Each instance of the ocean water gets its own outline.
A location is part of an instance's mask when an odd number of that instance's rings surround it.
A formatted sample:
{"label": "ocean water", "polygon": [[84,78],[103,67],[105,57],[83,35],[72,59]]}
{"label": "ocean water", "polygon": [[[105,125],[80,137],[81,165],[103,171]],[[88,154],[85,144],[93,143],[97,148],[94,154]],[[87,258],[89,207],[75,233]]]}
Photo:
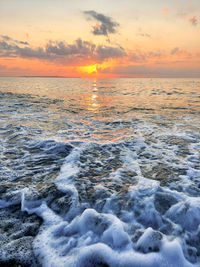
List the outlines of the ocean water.
{"label": "ocean water", "polygon": [[7,266],[12,263],[31,266],[109,267],[157,267],[169,267],[200,266],[200,79],[94,79],[44,78],[0,78],[0,227],[0,264]]}

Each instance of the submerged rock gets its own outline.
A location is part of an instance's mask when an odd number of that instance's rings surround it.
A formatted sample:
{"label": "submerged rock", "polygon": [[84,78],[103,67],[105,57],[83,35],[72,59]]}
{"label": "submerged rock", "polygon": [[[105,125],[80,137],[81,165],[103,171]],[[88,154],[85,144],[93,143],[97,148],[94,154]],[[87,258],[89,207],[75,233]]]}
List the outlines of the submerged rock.
{"label": "submerged rock", "polygon": [[178,200],[171,194],[164,192],[156,192],[155,197],[154,203],[155,207],[160,213],[164,214],[170,207],[178,202]]}
{"label": "submerged rock", "polygon": [[178,176],[181,175],[182,175],[186,173],[185,170],[180,169],[174,169],[167,165],[162,163],[158,163],[157,165],[152,168],[152,170],[148,171],[146,171],[144,167],[141,168],[143,176],[147,178],[157,180],[159,181],[161,186],[166,186],[170,184],[171,183],[176,183],[176,182],[181,180],[182,179]]}
{"label": "submerged rock", "polygon": [[28,236],[24,236],[24,237],[14,240],[13,240],[6,244],[4,244],[4,246],[0,254],[3,256],[0,256],[0,261],[5,264],[6,267],[7,265],[7,261],[9,264],[9,260],[11,263],[12,261],[22,265],[33,266],[37,266],[37,265],[33,251],[32,242],[33,244],[33,237]]}
{"label": "submerged rock", "polygon": [[[34,214],[30,215],[21,211],[21,195],[23,191],[22,189],[12,189],[12,187],[2,186],[1,189],[2,205],[8,202],[8,206],[0,210],[0,266],[25,266],[39,266],[35,257],[32,244],[35,237],[38,233],[42,220]],[[24,202],[30,209],[36,207],[40,206],[43,201],[46,201],[47,205],[55,212],[58,214],[66,214],[71,205],[71,196],[59,191],[54,184],[40,184],[35,187],[24,191]]]}
{"label": "submerged rock", "polygon": [[84,257],[86,258],[82,259],[82,261],[80,265],[77,266],[79,267],[110,267],[110,265],[106,263],[107,262],[103,259],[104,258],[98,255],[91,255],[93,256]]}
{"label": "submerged rock", "polygon": [[188,146],[192,141],[193,140],[188,140],[184,138],[182,138],[175,136],[170,136],[166,139],[166,143],[170,145],[174,145],[178,146],[177,156],[178,155],[182,157],[185,157],[190,154],[190,152]]}
{"label": "submerged rock", "polygon": [[199,258],[200,256],[200,227],[199,225],[197,232],[192,233],[188,233],[186,239],[186,244],[192,247],[195,247],[197,251],[196,253]]}
{"label": "submerged rock", "polygon": [[136,243],[143,234],[145,232],[141,229],[136,229],[136,230],[133,235],[131,239],[132,242],[135,243]]}
{"label": "submerged rock", "polygon": [[49,207],[55,212],[58,214],[66,214],[70,207],[72,202],[71,201],[71,195],[67,193],[64,193],[58,190],[55,184],[51,183],[49,184],[41,184],[36,187],[29,190],[28,191],[25,195],[25,201],[26,205],[30,208],[38,207],[39,206],[45,201],[48,206]]}
{"label": "submerged rock", "polygon": [[36,259],[34,254],[32,245],[34,238],[37,234],[39,230],[42,220],[35,215],[29,215],[25,212],[21,212],[20,205],[17,206],[15,205],[0,211],[0,266],[8,267],[10,266],[14,267],[15,266],[39,266]]}

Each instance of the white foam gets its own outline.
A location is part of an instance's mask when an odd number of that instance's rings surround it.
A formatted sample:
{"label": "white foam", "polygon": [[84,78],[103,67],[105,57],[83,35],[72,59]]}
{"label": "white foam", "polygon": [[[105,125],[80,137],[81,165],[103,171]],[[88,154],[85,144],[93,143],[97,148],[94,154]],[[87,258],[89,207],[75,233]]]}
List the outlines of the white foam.
{"label": "white foam", "polygon": [[56,180],[56,183],[60,190],[65,190],[65,186],[73,183],[74,174],[75,176],[79,171],[78,165],[77,163],[79,162],[79,158],[81,151],[80,149],[73,149],[71,153],[67,156],[65,162],[61,168],[60,173]]}
{"label": "white foam", "polygon": [[61,221],[60,217],[53,212],[46,204],[45,201],[39,202],[38,201],[26,200],[26,195],[31,193],[31,190],[27,188],[24,188],[21,192],[21,209],[22,211],[26,211],[28,214],[32,214],[34,213],[36,214],[43,219],[45,223],[50,225],[55,224],[56,224]]}
{"label": "white foam", "polygon": [[188,197],[186,201],[179,202],[175,205],[173,206],[167,211],[166,216],[179,225],[181,225],[183,229],[191,231],[196,231],[200,223],[200,198],[190,198]]}
{"label": "white foam", "polygon": [[147,179],[143,177],[139,177],[139,180],[137,186],[130,186],[129,189],[130,194],[132,198],[136,198],[136,199],[143,196],[148,196],[153,194],[158,190],[159,182],[154,180]]}
{"label": "white foam", "polygon": [[[79,217],[73,220],[71,224],[65,224],[65,222],[47,227],[38,235],[34,243],[35,252],[44,266],[55,266],[59,267],[64,266],[82,267],[97,266],[99,262],[107,264],[111,267],[140,266],[152,267],[159,266],[165,266],[188,267],[193,266],[184,257],[180,244],[177,239],[171,242],[164,238],[152,239],[151,235],[152,229],[148,228],[138,242],[138,246],[143,246],[143,248],[158,246],[159,248],[159,252],[149,252],[149,250],[144,250],[145,254],[139,252],[134,250],[130,239],[128,235],[124,230],[123,226],[118,219],[106,214],[99,214],[94,210],[91,209],[83,211],[85,212]],[[109,222],[107,229],[102,228],[102,222]],[[95,218],[101,218],[101,224],[95,223]]]}
{"label": "white foam", "polygon": [[[167,236],[158,233],[146,226],[151,225],[156,228],[162,228],[163,224],[163,218],[167,218],[175,228],[171,231],[176,237],[180,234],[182,227],[188,229],[189,225],[194,224],[195,231],[197,226],[196,222],[200,219],[198,207],[199,203],[190,201],[193,205],[189,213],[191,217],[187,220],[180,215],[178,221],[175,219],[182,203],[187,202],[189,198],[183,192],[179,192],[166,188],[162,191],[174,196],[179,202],[171,207],[163,217],[155,208],[154,203],[155,195],[159,189],[160,183],[157,181],[144,178],[140,168],[140,161],[136,152],[132,152],[126,148],[121,155],[123,166],[110,173],[110,178],[120,185],[124,170],[129,171],[136,172],[137,185],[129,186],[127,194],[128,199],[134,201],[134,205],[132,210],[127,210],[121,205],[121,217],[116,217],[116,211],[112,203],[118,198],[115,193],[109,195],[103,208],[104,213],[99,213],[95,210],[91,208],[84,209],[84,205],[78,202],[78,191],[74,184],[75,177],[79,175],[81,168],[85,168],[84,164],[80,163],[80,154],[93,145],[92,143],[80,149],[74,149],[66,159],[64,164],[56,181],[56,185],[59,190],[72,196],[72,204],[68,213],[62,217],[58,216],[43,203],[40,207],[32,208],[30,204],[27,204],[22,195],[22,209],[38,214],[45,222],[43,230],[37,237],[34,244],[35,253],[38,255],[43,266],[54,266],[58,267],[63,266],[86,267],[98,265],[100,261],[112,267],[139,266],[155,267],[156,266],[175,266],[179,267],[193,266],[185,258],[182,248],[183,244],[177,238],[173,237],[173,242]],[[133,228],[140,229],[145,233],[139,239],[136,244],[131,241],[131,232]],[[105,192],[106,187],[100,183],[94,186],[95,192]],[[142,139],[138,144],[138,151],[145,148]],[[181,178],[185,181],[185,187],[188,180],[188,175]],[[158,149],[163,145],[159,144],[155,149]],[[147,150],[152,153],[150,146]],[[165,154],[167,160],[169,155]],[[180,222],[184,220],[184,225]],[[160,234],[162,238],[155,239],[160,236]],[[137,148],[137,141],[135,145]]]}

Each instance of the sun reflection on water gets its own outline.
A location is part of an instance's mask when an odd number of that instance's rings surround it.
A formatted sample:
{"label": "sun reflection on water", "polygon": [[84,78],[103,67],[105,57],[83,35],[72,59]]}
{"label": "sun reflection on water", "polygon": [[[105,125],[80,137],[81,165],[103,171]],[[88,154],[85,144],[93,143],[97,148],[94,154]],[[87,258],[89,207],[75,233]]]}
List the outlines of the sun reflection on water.
{"label": "sun reflection on water", "polygon": [[98,90],[97,86],[96,79],[93,81],[92,88],[92,93],[89,98],[88,109],[90,111],[94,112],[95,114],[98,113],[100,104],[98,100]]}

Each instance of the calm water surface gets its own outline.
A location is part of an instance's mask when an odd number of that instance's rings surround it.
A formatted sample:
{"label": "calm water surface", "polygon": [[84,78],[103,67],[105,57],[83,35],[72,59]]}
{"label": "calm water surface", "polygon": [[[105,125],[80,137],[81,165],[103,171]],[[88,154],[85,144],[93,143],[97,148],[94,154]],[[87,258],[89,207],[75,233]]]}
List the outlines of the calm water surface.
{"label": "calm water surface", "polygon": [[[51,127],[47,130],[49,135],[53,131],[54,135],[64,127],[66,131],[68,128],[63,126],[64,121],[72,126],[72,133],[71,138],[86,138],[84,135],[87,134],[87,138],[96,140],[109,141],[113,139],[132,135],[136,129],[131,128],[131,121],[140,118],[143,120],[158,122],[174,122],[180,123],[184,120],[183,125],[193,126],[192,120],[195,120],[194,125],[197,125],[200,111],[200,79],[192,80],[194,79],[102,79],[98,80],[86,79],[39,78],[1,78],[1,92],[13,92],[12,98],[8,94],[8,99],[0,98],[5,103],[12,104],[12,100],[16,94],[21,94],[21,111],[23,115],[18,117],[29,116],[32,111],[33,118],[35,113],[41,117],[41,123],[45,121],[45,125],[40,124],[41,129]],[[120,124],[120,121],[123,124],[127,123],[127,127],[121,125],[113,128],[113,122]],[[22,112],[24,100],[29,107]],[[20,109],[16,109],[16,113],[20,114]],[[52,128],[52,122],[56,120],[54,127]],[[44,116],[48,116],[48,121],[46,121]],[[69,139],[69,131],[67,134]]]}

